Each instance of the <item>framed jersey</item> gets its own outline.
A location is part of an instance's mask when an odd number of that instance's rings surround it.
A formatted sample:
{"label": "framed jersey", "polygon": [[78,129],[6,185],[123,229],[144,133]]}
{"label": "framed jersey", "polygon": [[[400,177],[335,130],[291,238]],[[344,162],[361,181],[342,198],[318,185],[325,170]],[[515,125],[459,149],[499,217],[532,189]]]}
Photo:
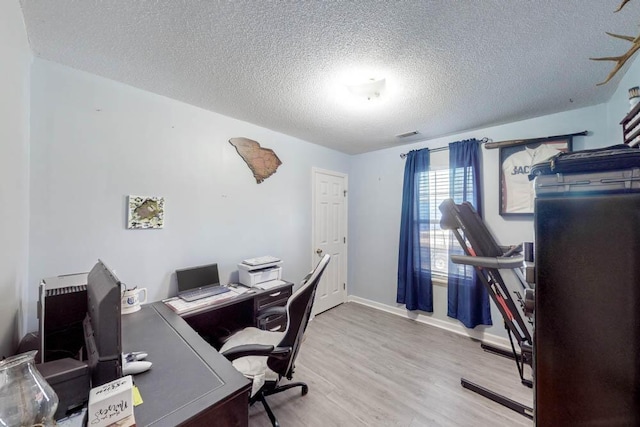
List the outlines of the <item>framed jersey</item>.
{"label": "framed jersey", "polygon": [[529,181],[528,176],[533,165],[547,160],[561,152],[572,151],[572,136],[558,138],[544,138],[537,140],[529,140],[524,144],[500,148],[499,192],[500,196],[499,214],[503,216],[508,215],[534,215],[534,190],[533,181]]}

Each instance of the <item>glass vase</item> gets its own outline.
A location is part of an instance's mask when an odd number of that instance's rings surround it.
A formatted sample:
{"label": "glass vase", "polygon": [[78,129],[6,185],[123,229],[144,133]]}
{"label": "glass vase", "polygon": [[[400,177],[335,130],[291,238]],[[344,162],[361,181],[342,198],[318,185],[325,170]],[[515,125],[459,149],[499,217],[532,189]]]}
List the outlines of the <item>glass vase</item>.
{"label": "glass vase", "polygon": [[58,397],[52,388],[36,368],[34,362],[36,350],[10,357],[0,362],[0,426],[21,426],[55,426],[54,416],[58,403]]}

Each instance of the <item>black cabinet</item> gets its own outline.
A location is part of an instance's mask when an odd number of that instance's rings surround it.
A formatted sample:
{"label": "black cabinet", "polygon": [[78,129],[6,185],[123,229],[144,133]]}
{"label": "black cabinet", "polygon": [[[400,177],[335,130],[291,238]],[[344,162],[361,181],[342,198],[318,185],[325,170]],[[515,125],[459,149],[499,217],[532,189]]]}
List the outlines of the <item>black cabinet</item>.
{"label": "black cabinet", "polygon": [[640,193],[577,195],[537,198],[535,206],[535,230],[536,286],[534,375],[535,379],[535,417],[537,426],[636,426],[640,425]]}

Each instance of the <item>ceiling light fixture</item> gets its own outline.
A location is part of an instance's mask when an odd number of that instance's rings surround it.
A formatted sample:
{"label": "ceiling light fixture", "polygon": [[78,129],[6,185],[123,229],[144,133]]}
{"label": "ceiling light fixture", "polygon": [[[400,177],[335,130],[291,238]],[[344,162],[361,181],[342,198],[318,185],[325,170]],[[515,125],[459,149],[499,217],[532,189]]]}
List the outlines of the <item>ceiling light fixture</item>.
{"label": "ceiling light fixture", "polygon": [[386,78],[379,79],[373,78],[368,78],[366,82],[355,84],[351,84],[347,85],[348,90],[354,95],[360,98],[365,98],[369,101],[380,97],[384,90],[386,85]]}

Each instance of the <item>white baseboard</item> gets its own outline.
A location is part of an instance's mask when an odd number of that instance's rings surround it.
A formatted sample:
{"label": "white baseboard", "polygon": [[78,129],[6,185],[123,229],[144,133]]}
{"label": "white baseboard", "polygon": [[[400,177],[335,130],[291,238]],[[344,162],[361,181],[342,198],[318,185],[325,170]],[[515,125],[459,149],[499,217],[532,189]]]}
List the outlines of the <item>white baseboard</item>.
{"label": "white baseboard", "polygon": [[511,345],[507,338],[498,336],[482,331],[473,330],[465,328],[462,324],[435,318],[417,311],[410,311],[404,308],[391,306],[377,302],[355,296],[349,295],[348,302],[353,302],[383,311],[392,314],[443,329],[472,339],[478,340],[486,344],[506,350],[511,351]]}

